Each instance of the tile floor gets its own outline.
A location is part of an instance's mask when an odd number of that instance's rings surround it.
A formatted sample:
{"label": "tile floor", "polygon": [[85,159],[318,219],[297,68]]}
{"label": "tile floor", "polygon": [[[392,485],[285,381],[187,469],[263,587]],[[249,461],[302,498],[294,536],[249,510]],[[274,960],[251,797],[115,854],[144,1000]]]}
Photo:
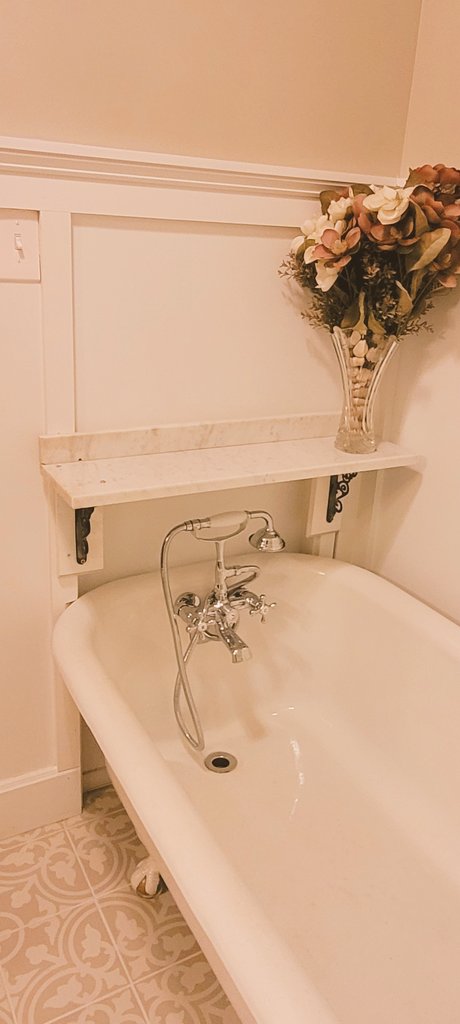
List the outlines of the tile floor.
{"label": "tile floor", "polygon": [[142,900],[129,889],[129,876],[137,861],[147,855],[113,789],[108,789],[90,795],[80,816],[0,842],[0,1024],[170,1024],[239,1024],[238,1018],[169,893],[165,893],[153,901]]}

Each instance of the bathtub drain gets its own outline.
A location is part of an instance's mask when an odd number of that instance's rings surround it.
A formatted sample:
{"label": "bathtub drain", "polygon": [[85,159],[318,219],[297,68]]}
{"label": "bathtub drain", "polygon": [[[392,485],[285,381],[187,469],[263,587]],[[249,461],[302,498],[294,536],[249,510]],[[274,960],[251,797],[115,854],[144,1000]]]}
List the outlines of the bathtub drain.
{"label": "bathtub drain", "polygon": [[219,773],[224,773],[232,771],[237,765],[237,759],[230,753],[219,751],[209,753],[205,759],[204,764],[211,771]]}

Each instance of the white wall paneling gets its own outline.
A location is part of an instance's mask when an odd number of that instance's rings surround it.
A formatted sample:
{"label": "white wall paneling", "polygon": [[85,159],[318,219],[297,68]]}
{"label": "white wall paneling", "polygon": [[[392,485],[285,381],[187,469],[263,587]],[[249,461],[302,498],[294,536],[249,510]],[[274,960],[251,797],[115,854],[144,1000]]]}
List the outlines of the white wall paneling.
{"label": "white wall paneling", "polygon": [[334,373],[334,353],[310,331],[287,300],[277,270],[293,238],[291,228],[143,220],[75,217],[73,232],[74,258],[77,430],[93,431],[159,424],[243,418],[329,410],[339,405],[338,385]]}
{"label": "white wall paneling", "polygon": [[46,427],[48,432],[75,431],[75,401],[73,325],[72,245],[71,230],[71,216],[69,212],[57,212],[53,210],[40,210],[40,253],[42,282],[41,293]]}
{"label": "white wall paneling", "polygon": [[19,776],[23,770],[36,771],[54,762],[53,702],[51,676],[52,666],[48,642],[50,627],[48,541],[47,513],[40,474],[37,470],[37,432],[44,427],[40,319],[40,289],[37,283],[0,283],[0,338],[2,369],[2,397],[0,405],[0,466],[2,477],[1,527],[0,673],[1,685],[0,744],[0,779]]}
{"label": "white wall paneling", "polygon": [[[41,284],[0,286],[15,344],[8,346],[7,359],[18,360],[7,403],[2,410],[5,437],[18,412],[21,436],[27,434],[28,468],[22,484],[13,472],[12,486],[25,500],[11,512],[9,555],[16,544],[22,555],[39,522],[43,535],[21,574],[12,565],[9,592],[3,591],[3,601],[18,622],[5,638],[2,654],[8,661],[7,679],[16,681],[20,658],[27,660],[25,689],[19,701],[19,687],[10,684],[1,707],[8,738],[1,752],[0,781],[51,769],[57,782],[76,770],[80,758],[78,716],[59,678],[54,679],[49,646],[52,621],[77,594],[78,576],[70,570],[61,576],[63,554],[58,552],[54,500],[38,480],[38,434],[71,434],[76,430],[131,428],[198,420],[334,412],[339,408],[340,385],[333,354],[324,339],[310,331],[284,293],[276,270],[300,222],[316,209],[319,190],[342,176],[245,165],[112,153],[71,147],[15,146],[12,141],[0,148],[1,206],[6,209],[39,211]],[[180,518],[242,504],[247,507],[266,503],[274,512],[292,548],[301,549],[307,486],[296,482],[221,494],[197,495],[105,511],[106,565],[79,580],[82,591],[111,577],[156,566],[162,535]],[[35,366],[32,379],[21,362],[25,344],[16,340],[18,322],[30,347],[33,339]],[[35,650],[18,639],[28,606],[27,632],[37,638]],[[96,780],[101,766],[85,739],[89,770]],[[68,796],[67,813],[75,813],[75,788],[62,786]],[[180,551],[183,561],[205,556],[198,547]],[[50,542],[46,535],[46,504],[49,508]],[[28,714],[33,718],[33,738],[29,743]],[[21,417],[22,402],[27,404],[28,418]],[[68,522],[63,531],[69,549]],[[26,782],[15,791],[28,793]],[[49,814],[44,797],[43,820]]]}
{"label": "white wall paneling", "polygon": [[[43,364],[44,370],[45,420],[47,429],[60,431],[75,430],[75,394],[74,371],[73,312],[71,213],[51,210],[40,210],[40,236]],[[65,771],[80,766],[80,750],[79,716],[57,671],[53,669],[54,687],[55,757],[58,770]],[[50,579],[52,615],[54,620],[78,594],[77,575],[64,575],[60,572],[63,548],[58,546],[62,535],[62,523],[55,513],[56,507],[54,494],[48,489],[50,544]]]}
{"label": "white wall paneling", "polygon": [[[3,487],[1,511],[2,561],[0,601],[0,668],[1,690],[0,739],[0,838],[76,812],[79,806],[77,716],[66,693],[56,690],[50,647],[53,607],[50,591],[50,549],[47,510],[42,481],[37,470],[37,433],[46,429],[41,322],[41,297],[39,283],[0,283],[0,309],[3,389],[0,410],[0,465]],[[63,771],[71,763],[73,771]],[[73,746],[73,757],[66,756]]]}

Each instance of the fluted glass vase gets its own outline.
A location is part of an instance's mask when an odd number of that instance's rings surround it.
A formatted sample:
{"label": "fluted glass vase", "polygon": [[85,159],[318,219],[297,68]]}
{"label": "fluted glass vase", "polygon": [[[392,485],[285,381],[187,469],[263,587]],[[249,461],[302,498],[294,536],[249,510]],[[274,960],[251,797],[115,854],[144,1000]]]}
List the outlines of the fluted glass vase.
{"label": "fluted glass vase", "polygon": [[335,446],[344,452],[363,454],[375,451],[377,447],[374,425],[374,408],[375,400],[383,373],[398,345],[397,337],[382,335],[362,335],[356,330],[345,331],[337,326],[330,332],[340,368],[343,387],[343,409]]}

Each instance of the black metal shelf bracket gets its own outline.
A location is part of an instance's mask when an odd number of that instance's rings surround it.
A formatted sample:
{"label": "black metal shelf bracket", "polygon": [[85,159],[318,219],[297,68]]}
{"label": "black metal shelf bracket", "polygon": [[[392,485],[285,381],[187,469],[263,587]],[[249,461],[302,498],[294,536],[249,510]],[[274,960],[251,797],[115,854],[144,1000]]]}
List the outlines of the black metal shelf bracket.
{"label": "black metal shelf bracket", "polygon": [[87,538],[91,530],[91,525],[90,520],[91,516],[94,511],[94,507],[87,507],[85,508],[79,508],[75,510],[75,532],[76,560],[78,564],[83,565],[86,563],[89,550],[89,546]]}
{"label": "black metal shelf bracket", "polygon": [[340,476],[334,475],[330,477],[330,483],[327,507],[327,511],[326,518],[328,523],[332,522],[336,514],[342,513],[343,507],[343,500],[349,493],[351,480],[359,474],[355,473],[347,473]]}

